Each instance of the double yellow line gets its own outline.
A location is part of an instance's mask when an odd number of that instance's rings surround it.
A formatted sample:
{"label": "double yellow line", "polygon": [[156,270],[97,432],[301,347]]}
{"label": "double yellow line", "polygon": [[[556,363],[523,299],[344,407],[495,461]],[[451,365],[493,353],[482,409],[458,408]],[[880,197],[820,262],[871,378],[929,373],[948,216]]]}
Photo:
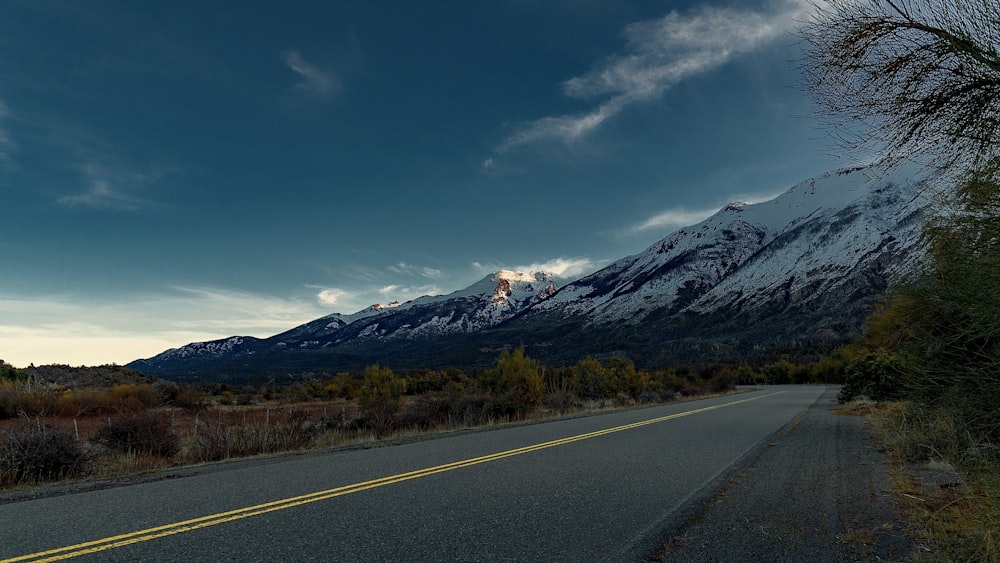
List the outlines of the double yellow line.
{"label": "double yellow line", "polygon": [[10,563],[31,561],[37,563],[63,560],[191,531],[228,522],[247,518],[384,486],[485,463],[623,431],[752,401],[782,393],[778,392],[688,411],[514,449],[372,480],[205,516],[68,546],[2,560],[0,563]]}

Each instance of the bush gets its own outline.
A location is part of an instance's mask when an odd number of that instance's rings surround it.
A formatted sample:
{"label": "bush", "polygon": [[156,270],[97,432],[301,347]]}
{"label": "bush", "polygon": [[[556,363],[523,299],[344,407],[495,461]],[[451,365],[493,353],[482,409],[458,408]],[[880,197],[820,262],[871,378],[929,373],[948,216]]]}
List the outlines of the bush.
{"label": "bush", "polygon": [[179,446],[178,438],[164,420],[150,413],[143,412],[130,414],[111,420],[110,425],[100,428],[95,437],[95,441],[110,450],[117,453],[134,453],[155,455],[165,458],[170,458],[178,452]]}
{"label": "bush", "polygon": [[424,430],[445,424],[448,420],[453,406],[452,400],[448,397],[438,394],[423,394],[410,400],[400,415],[400,426],[407,428],[414,428]]}
{"label": "bush", "polygon": [[0,379],[0,418],[15,418],[19,416],[38,416],[55,410],[57,397],[48,386],[32,378],[15,380]]}
{"label": "bush", "polygon": [[264,423],[240,424],[219,424],[198,437],[185,453],[186,460],[192,462],[214,461],[237,457],[242,457],[302,449],[311,445],[315,437],[324,425],[319,421],[311,419],[307,414],[299,411],[293,411],[287,420]]}
{"label": "bush", "polygon": [[730,391],[736,387],[738,377],[735,373],[729,370],[724,370],[714,376],[706,382],[706,386],[710,393],[721,393]]}
{"label": "bush", "polygon": [[449,415],[455,422],[469,426],[475,426],[484,424],[490,417],[491,406],[492,402],[490,395],[483,393],[467,393],[451,399],[449,407]]}
{"label": "bush", "polygon": [[8,486],[17,484],[56,480],[85,474],[89,470],[90,462],[89,457],[81,445],[68,432],[60,430],[49,430],[35,426],[27,425],[8,434],[0,445],[0,486]]}
{"label": "bush", "polygon": [[845,381],[838,396],[838,402],[845,403],[862,396],[877,401],[898,399],[901,395],[901,390],[898,378],[900,370],[899,362],[897,358],[884,350],[873,350],[851,361],[845,369]]}
{"label": "bush", "polygon": [[545,384],[541,372],[540,362],[526,356],[523,347],[519,347],[512,352],[504,350],[496,361],[494,369],[515,402],[524,403],[528,405],[539,405],[543,400],[546,393]]}
{"label": "bush", "polygon": [[405,379],[397,378],[390,369],[376,364],[366,368],[359,394],[359,405],[367,425],[380,434],[390,429],[395,418],[403,405],[402,397],[406,389]]}

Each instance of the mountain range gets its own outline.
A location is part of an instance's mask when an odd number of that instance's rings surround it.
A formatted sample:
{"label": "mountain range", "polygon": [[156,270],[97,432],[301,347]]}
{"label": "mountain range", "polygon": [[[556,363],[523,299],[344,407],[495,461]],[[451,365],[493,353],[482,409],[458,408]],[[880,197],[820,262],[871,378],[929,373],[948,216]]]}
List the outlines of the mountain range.
{"label": "mountain range", "polygon": [[282,374],[331,373],[378,363],[397,369],[457,367],[470,370],[490,364],[501,349],[523,344],[531,356],[556,365],[572,363],[587,356],[627,355],[644,368],[706,361],[733,361],[781,353],[800,355],[825,352],[857,335],[892,281],[911,272],[925,252],[920,237],[926,185],[907,174],[852,167],[803,181],[771,201],[753,204],[732,203],[699,224],[677,230],[636,255],[625,257],[590,275],[568,283],[548,273],[499,271],[458,292],[372,306],[350,315],[332,314],[263,340],[246,336],[189,344],[128,365],[132,368],[163,377],[199,379],[258,379]]}

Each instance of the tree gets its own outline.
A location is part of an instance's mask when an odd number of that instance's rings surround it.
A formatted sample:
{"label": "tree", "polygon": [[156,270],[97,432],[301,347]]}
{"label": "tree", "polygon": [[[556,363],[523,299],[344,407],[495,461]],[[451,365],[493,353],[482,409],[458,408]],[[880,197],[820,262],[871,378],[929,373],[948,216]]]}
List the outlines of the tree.
{"label": "tree", "polygon": [[956,210],[932,220],[925,231],[930,257],[926,270],[893,301],[892,309],[899,319],[902,329],[898,344],[901,378],[910,398],[925,405],[942,406],[956,412],[974,435],[1000,440],[1000,359],[1000,160],[996,160],[988,167],[968,175],[956,192]]}
{"label": "tree", "polygon": [[24,374],[16,368],[0,359],[0,379],[17,380],[24,379]]}
{"label": "tree", "polygon": [[585,399],[597,399],[607,397],[610,393],[610,387],[605,366],[599,361],[593,358],[589,357],[579,361],[573,368],[574,388],[578,396]]}
{"label": "tree", "polygon": [[945,172],[961,172],[978,169],[997,156],[1000,143],[1000,0],[829,0],[816,3],[814,17],[800,29],[806,46],[805,85],[812,92],[823,116],[830,120],[844,148],[861,152],[864,159],[875,153],[883,163],[894,165],[915,157]]}
{"label": "tree", "polygon": [[540,362],[525,356],[523,345],[513,351],[503,350],[495,365],[496,372],[504,383],[510,394],[518,400],[530,405],[536,405],[541,403],[545,396],[545,386],[541,371]]}

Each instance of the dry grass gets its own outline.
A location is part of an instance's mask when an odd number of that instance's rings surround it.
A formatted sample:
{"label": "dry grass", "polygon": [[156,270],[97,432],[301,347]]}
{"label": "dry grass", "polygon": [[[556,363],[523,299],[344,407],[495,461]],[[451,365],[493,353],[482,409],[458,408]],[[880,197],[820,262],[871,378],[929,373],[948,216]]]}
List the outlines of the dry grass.
{"label": "dry grass", "polygon": [[958,427],[944,412],[924,413],[920,417],[907,403],[880,403],[864,407],[883,448],[890,460],[893,479],[893,492],[922,549],[916,560],[924,562],[950,562],[955,561],[1000,562],[1000,465],[966,444],[975,443],[955,434]]}
{"label": "dry grass", "polygon": [[[66,416],[34,417],[17,420],[0,420],[0,489],[33,486],[47,482],[91,476],[106,477],[143,473],[175,466],[318,448],[350,447],[448,432],[545,420],[553,417],[594,414],[624,407],[608,401],[584,403],[569,411],[563,404],[541,406],[524,412],[497,412],[497,398],[481,393],[451,397],[409,398],[402,413],[393,419],[391,427],[378,432],[362,414],[356,403],[339,399],[325,402],[276,403],[248,406],[220,405],[187,411],[176,407],[139,408],[123,412]],[[58,447],[42,448],[45,437],[59,436]],[[80,454],[67,462],[62,458],[78,450]],[[46,454],[29,457],[24,451]],[[26,440],[26,447],[13,438]]]}

